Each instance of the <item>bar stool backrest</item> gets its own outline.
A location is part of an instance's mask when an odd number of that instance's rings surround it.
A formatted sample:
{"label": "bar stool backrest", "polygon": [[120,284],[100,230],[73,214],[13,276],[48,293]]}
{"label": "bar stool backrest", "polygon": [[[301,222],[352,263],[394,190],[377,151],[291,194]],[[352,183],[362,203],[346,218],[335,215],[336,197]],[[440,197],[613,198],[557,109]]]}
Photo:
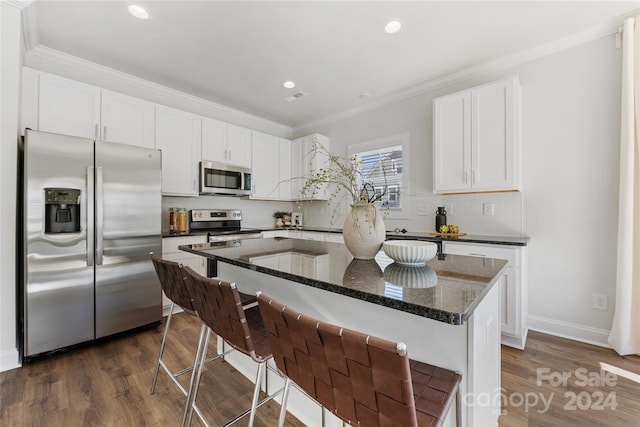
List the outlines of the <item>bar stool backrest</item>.
{"label": "bar stool backrest", "polygon": [[204,277],[187,266],[184,268],[187,286],[190,290],[199,317],[210,329],[237,350],[250,355],[255,351],[239,292],[235,283]]}
{"label": "bar stool backrest", "polygon": [[159,257],[155,254],[151,252],[151,259],[160,282],[162,289],[167,297],[173,302],[181,307],[190,314],[195,315],[195,310],[191,296],[185,284],[184,273],[182,268],[179,263],[163,259]]}
{"label": "bar stool backrest", "polygon": [[409,360],[404,345],[377,338],[316,320],[283,305],[264,294],[259,294],[258,302],[277,368],[324,407],[351,425],[374,426],[417,426],[417,420]]}

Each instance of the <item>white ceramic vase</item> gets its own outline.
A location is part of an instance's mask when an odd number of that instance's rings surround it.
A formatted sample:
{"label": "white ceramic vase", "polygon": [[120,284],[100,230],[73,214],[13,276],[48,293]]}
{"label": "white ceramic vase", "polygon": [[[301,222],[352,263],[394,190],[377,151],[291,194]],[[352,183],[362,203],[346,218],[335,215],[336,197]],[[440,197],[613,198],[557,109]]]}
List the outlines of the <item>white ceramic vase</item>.
{"label": "white ceramic vase", "polygon": [[385,227],[382,216],[376,206],[372,204],[354,204],[346,217],[343,227],[343,237],[345,244],[353,256],[357,259],[366,260],[373,259],[381,248],[385,238]]}

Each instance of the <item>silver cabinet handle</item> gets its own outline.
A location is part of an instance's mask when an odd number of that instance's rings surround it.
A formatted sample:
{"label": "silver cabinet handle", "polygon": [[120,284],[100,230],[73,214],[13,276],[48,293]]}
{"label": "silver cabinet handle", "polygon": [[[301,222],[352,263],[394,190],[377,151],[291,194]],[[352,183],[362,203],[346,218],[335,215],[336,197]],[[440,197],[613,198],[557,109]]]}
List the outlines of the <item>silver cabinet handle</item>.
{"label": "silver cabinet handle", "polygon": [[87,266],[93,266],[95,253],[94,248],[94,204],[94,170],[93,166],[88,166],[86,174],[86,183],[87,187],[86,194],[86,215],[87,219],[86,224],[86,250]]}
{"label": "silver cabinet handle", "polygon": [[103,243],[104,219],[103,194],[103,172],[102,167],[97,167],[96,170],[96,238],[96,265],[103,265],[103,254],[104,250]]}

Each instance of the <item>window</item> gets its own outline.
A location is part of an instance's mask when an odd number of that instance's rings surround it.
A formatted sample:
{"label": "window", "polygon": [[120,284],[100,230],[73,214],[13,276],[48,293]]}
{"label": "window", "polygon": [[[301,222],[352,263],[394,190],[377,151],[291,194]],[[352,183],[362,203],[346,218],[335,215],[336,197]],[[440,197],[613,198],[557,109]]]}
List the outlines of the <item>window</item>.
{"label": "window", "polygon": [[[364,181],[361,185],[367,183],[376,196],[381,196],[380,202],[383,208],[392,209],[401,209],[402,205],[401,190],[403,182],[403,145],[395,145],[366,151],[358,151],[351,153],[355,158],[360,167]],[[350,146],[350,151],[354,147]]]}

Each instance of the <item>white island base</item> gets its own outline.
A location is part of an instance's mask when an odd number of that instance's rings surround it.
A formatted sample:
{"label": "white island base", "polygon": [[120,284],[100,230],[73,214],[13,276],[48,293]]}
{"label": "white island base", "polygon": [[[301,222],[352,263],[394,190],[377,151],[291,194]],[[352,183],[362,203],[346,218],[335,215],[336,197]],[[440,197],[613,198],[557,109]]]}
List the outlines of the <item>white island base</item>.
{"label": "white island base", "polygon": [[[497,426],[500,409],[500,318],[499,297],[500,283],[495,283],[464,324],[456,326],[305,285],[218,261],[218,277],[228,281],[236,282],[240,291],[251,294],[261,291],[298,311],[321,320],[392,341],[403,341],[407,346],[410,358],[459,372],[462,376],[461,390],[462,402],[462,426],[483,427]],[[290,392],[287,410],[307,426],[322,426],[322,411],[316,403],[293,387]],[[248,357],[233,351],[226,359],[251,381],[255,381],[256,365]],[[268,372],[268,393],[273,393],[283,385],[283,381],[274,373]],[[325,410],[325,426],[342,426],[342,422]],[[445,426],[455,426],[455,404],[445,420]],[[220,339],[217,347],[221,349]]]}

